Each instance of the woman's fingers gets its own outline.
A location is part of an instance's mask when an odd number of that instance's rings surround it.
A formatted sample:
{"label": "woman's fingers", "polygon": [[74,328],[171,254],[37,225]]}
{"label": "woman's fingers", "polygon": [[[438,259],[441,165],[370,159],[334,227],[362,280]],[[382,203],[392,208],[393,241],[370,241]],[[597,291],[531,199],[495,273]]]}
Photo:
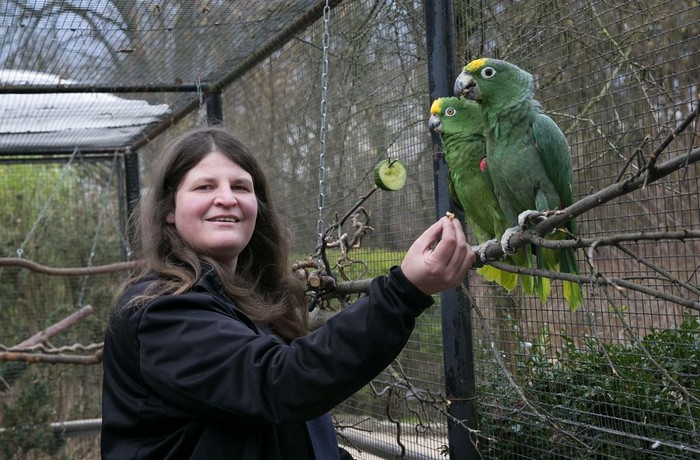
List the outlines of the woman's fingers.
{"label": "woman's fingers", "polygon": [[409,249],[401,265],[406,277],[427,295],[459,285],[474,261],[474,254],[467,242],[460,222],[455,219],[444,217],[427,229]]}

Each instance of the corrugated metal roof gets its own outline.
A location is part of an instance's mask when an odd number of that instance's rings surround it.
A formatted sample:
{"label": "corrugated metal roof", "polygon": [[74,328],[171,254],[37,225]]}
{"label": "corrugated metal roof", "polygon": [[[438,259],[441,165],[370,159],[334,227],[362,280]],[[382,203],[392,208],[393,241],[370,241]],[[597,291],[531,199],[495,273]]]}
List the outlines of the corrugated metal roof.
{"label": "corrugated metal roof", "polygon": [[[82,150],[100,148],[118,148],[126,145],[146,127],[170,113],[168,104],[151,105],[147,101],[127,99],[106,93],[46,93],[42,94],[0,94],[0,150],[31,152],[36,149],[36,153],[49,150],[78,148]],[[62,84],[71,85],[73,81],[63,80],[59,76],[29,71],[0,70],[0,85]]]}
{"label": "corrugated metal roof", "polygon": [[220,90],[321,15],[326,2],[317,0],[231,1],[221,0],[182,2],[103,0],[39,0],[31,2],[9,0],[0,5],[0,61],[0,155],[40,154],[77,149],[81,151],[127,149],[137,140],[148,137],[156,127],[197,108],[203,94]]}

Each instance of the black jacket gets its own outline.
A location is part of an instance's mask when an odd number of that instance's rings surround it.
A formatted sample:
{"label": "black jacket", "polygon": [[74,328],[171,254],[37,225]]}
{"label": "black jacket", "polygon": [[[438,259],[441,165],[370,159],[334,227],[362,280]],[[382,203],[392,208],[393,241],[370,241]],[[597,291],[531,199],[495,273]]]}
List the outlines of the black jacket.
{"label": "black jacket", "polygon": [[[126,315],[112,317],[105,339],[103,362],[104,373],[103,392],[102,458],[107,460],[226,459],[314,459],[305,422],[327,412],[361,388],[382,371],[401,351],[409,337],[418,315],[432,303],[432,298],[423,294],[396,268],[387,276],[374,279],[366,296],[328,321],[321,329],[288,344],[259,328],[226,297],[214,272],[210,270],[189,293],[159,297]],[[121,304],[144,292],[150,281],[134,284],[122,297]]]}

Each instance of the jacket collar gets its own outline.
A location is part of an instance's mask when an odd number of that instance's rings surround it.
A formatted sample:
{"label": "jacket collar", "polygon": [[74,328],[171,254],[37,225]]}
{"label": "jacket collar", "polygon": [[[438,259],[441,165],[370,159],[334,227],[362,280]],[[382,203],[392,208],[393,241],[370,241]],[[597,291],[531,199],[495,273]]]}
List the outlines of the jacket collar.
{"label": "jacket collar", "polygon": [[213,266],[210,263],[202,261],[201,264],[202,272],[201,276],[195,285],[195,289],[214,293],[225,298],[229,298],[225,290],[222,282]]}

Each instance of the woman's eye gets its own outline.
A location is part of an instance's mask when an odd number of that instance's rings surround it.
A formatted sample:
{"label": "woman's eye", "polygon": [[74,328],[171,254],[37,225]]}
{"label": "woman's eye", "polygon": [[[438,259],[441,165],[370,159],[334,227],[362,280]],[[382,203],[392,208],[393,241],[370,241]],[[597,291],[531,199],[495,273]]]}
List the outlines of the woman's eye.
{"label": "woman's eye", "polygon": [[252,184],[245,181],[234,183],[231,185],[231,189],[234,190],[240,191],[251,192],[253,191],[253,186]]}

